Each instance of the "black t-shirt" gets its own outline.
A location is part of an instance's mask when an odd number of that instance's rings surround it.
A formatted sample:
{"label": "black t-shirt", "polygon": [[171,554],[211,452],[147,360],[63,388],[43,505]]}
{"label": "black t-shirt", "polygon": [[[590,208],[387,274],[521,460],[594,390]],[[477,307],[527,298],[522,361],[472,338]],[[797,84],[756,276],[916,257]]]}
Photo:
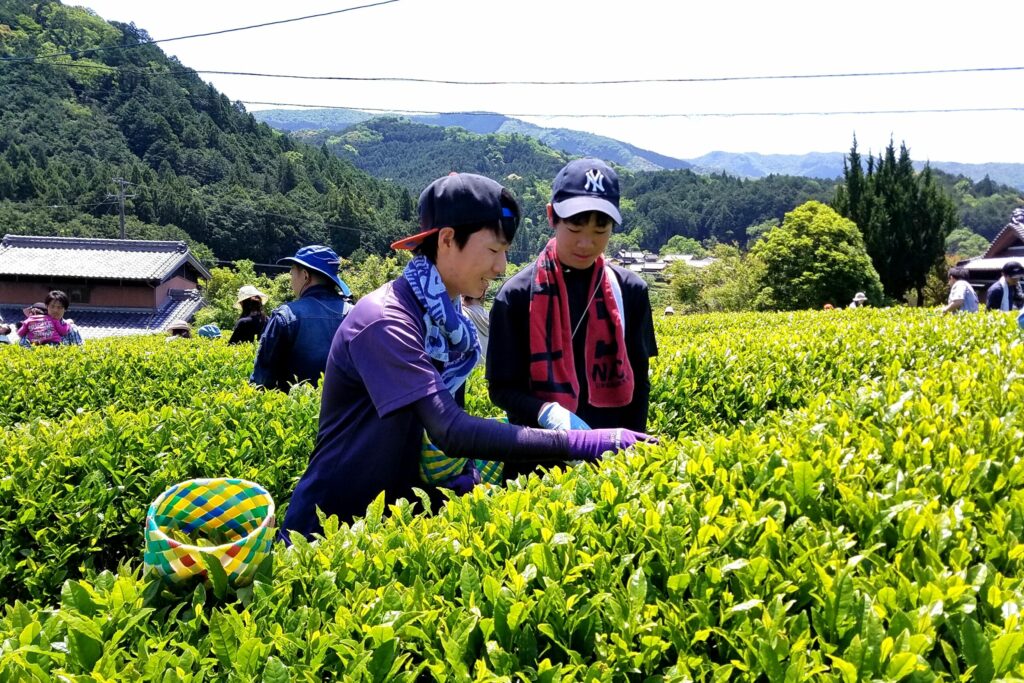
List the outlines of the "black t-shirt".
{"label": "black t-shirt", "polygon": [[264,314],[260,314],[254,313],[238,319],[228,344],[232,344],[257,341],[262,333],[267,323],[268,317]]}
{"label": "black t-shirt", "polygon": [[[537,427],[537,414],[545,401],[532,394],[530,388],[529,304],[536,264],[531,264],[506,282],[498,293],[490,314],[490,338],[487,356],[486,373],[491,401],[506,411],[512,423]],[[611,267],[621,287],[625,322],[625,345],[635,381],[633,400],[626,406],[614,408],[596,408],[589,405],[585,363],[585,320],[573,340],[573,352],[580,393],[577,415],[593,428],[625,428],[645,432],[650,391],[649,358],[658,354],[647,284],[635,273],[617,266]],[[569,306],[570,326],[574,328],[587,311],[594,267],[578,270],[562,266]]]}

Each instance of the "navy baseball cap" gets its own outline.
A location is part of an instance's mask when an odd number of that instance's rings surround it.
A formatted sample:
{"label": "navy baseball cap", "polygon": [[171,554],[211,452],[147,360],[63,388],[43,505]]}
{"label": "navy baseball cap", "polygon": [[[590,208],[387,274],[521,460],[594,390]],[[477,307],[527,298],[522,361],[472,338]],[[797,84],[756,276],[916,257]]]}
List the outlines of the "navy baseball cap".
{"label": "navy baseball cap", "polygon": [[[428,237],[443,228],[486,223],[500,224],[505,221],[513,221],[517,226],[519,218],[519,208],[511,194],[499,183],[483,176],[467,173],[453,173],[432,182],[420,195],[418,209],[421,232],[396,241],[391,245],[393,249],[414,250]],[[514,226],[510,232],[516,232]]]}
{"label": "navy baseball cap", "polygon": [[344,296],[351,296],[351,290],[338,274],[339,258],[334,250],[329,247],[321,245],[312,245],[300,248],[294,257],[286,257],[278,260],[277,264],[293,263],[320,273],[331,279],[339,288]]}
{"label": "navy baseball cap", "polygon": [[617,173],[607,164],[597,158],[584,158],[572,161],[561,169],[553,182],[551,203],[555,212],[559,217],[566,218],[587,211],[598,211],[611,217],[619,226],[622,222],[619,206],[620,193]]}

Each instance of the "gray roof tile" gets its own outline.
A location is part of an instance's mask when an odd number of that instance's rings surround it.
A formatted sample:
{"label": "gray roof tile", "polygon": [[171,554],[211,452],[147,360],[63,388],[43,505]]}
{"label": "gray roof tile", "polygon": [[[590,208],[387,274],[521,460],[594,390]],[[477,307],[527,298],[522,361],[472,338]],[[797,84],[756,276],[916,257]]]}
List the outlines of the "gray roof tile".
{"label": "gray roof tile", "polygon": [[192,255],[184,242],[52,237],[5,235],[0,245],[0,275],[13,275],[162,281],[175,272],[183,263],[188,262],[206,279],[211,275]]}

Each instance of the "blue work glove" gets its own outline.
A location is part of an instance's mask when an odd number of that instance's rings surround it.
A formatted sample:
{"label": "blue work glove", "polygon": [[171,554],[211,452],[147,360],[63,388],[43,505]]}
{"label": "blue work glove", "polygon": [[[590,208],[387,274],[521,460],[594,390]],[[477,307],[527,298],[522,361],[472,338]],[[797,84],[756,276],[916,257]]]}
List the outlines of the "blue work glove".
{"label": "blue work glove", "polygon": [[467,493],[473,489],[475,485],[481,483],[481,478],[479,472],[475,466],[469,465],[458,475],[444,482],[443,487],[452,489],[455,492],[460,495]]}
{"label": "blue work glove", "polygon": [[538,424],[543,428],[562,431],[579,430],[589,430],[590,426],[576,415],[559,404],[555,402],[549,402],[544,405],[538,415]]}
{"label": "blue work glove", "polygon": [[619,429],[599,429],[584,431],[571,431],[567,432],[570,454],[570,458],[591,461],[599,460],[604,452],[609,451],[615,452],[628,448],[637,442],[658,443],[658,438],[639,432],[621,428]]}

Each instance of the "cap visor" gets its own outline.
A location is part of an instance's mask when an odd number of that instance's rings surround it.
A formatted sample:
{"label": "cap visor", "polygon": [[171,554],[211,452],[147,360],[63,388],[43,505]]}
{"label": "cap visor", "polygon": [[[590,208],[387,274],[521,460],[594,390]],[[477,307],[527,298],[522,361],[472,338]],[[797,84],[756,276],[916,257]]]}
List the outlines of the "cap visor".
{"label": "cap visor", "polygon": [[434,233],[439,232],[440,228],[434,228],[400,239],[391,244],[391,248],[397,250],[412,250],[418,247],[422,241]]}
{"label": "cap visor", "polygon": [[609,201],[601,198],[588,196],[580,196],[567,199],[552,205],[557,215],[563,218],[567,218],[588,211],[597,211],[609,215],[618,226],[622,224],[621,215],[617,207]]}

